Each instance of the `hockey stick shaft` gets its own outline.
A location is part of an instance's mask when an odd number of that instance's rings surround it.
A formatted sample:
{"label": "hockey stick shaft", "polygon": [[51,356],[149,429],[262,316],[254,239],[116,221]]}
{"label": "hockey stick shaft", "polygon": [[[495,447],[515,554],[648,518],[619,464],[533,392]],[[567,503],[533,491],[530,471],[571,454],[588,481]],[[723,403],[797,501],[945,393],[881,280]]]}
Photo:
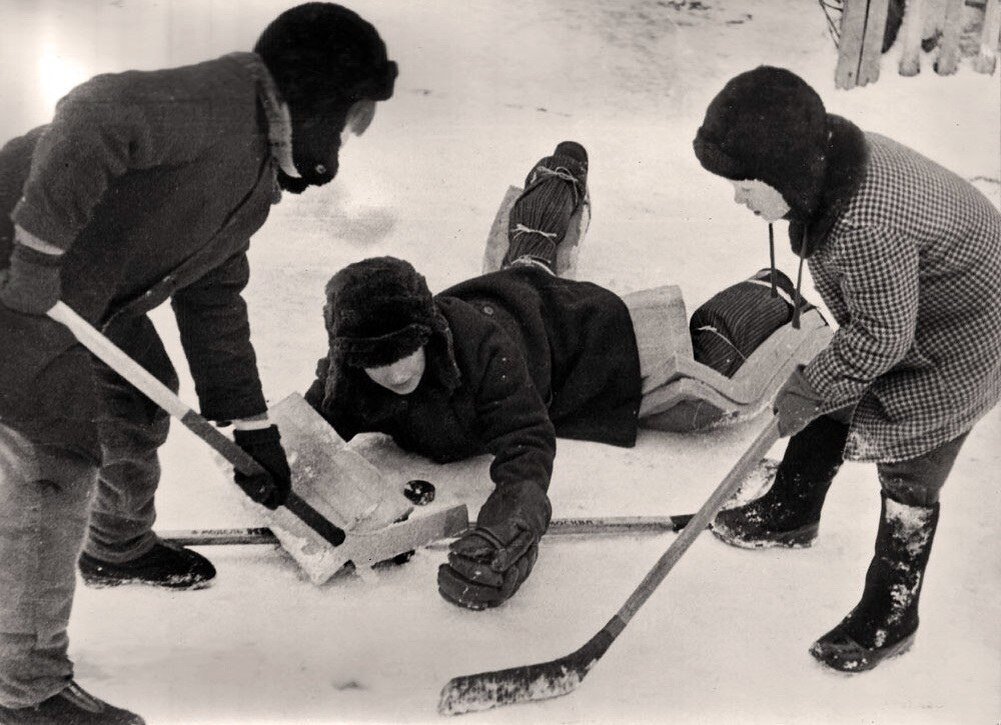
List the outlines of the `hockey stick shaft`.
{"label": "hockey stick shaft", "polygon": [[568,655],[548,662],[453,678],[442,690],[438,707],[440,714],[456,714],[484,710],[503,705],[547,699],[567,694],[577,688],[584,677],[620,634],[636,612],[642,606],[697,537],[739,487],[743,479],[779,438],[778,422],[774,417],[755,439],[719,485],[691,519],[623,605],[607,624],[579,649]]}
{"label": "hockey stick shaft", "polygon": [[[648,533],[680,532],[694,514],[668,516],[641,516],[565,518],[552,520],[546,536],[595,535],[628,535]],[[270,528],[263,527],[247,527],[183,530],[164,530],[157,533],[162,540],[186,546],[231,545],[260,545],[277,544],[278,540]]]}
{"label": "hockey stick shaft", "polygon": [[651,595],[695,540],[738,489],[742,481],[766,454],[779,438],[778,419],[774,417],[759,434],[703,505],[698,510],[617,613],[606,626],[616,626],[612,623],[619,622],[615,637]]}
{"label": "hockey stick shaft", "polygon": [[[47,313],[50,318],[66,326],[80,343],[94,355],[164,410],[179,421],[220,454],[238,471],[249,476],[262,475],[264,471],[254,458],[181,400],[177,395],[66,304],[59,301]],[[295,492],[290,491],[285,506],[331,545],[338,546],[345,540],[344,531],[328,520]]]}

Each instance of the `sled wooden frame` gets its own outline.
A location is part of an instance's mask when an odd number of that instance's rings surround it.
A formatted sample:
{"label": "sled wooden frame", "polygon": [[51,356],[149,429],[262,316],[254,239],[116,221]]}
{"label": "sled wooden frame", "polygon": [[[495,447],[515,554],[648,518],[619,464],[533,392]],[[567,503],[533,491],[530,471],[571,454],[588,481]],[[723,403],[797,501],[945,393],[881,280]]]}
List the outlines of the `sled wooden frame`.
{"label": "sled wooden frame", "polygon": [[[679,432],[702,429],[753,417],[770,405],[779,388],[789,377],[797,365],[806,364],[830,343],[833,332],[816,308],[802,312],[800,330],[789,324],[782,326],[766,339],[730,378],[693,359],[691,353],[676,353],[667,359],[652,376],[664,381],[656,390],[644,396],[640,415],[649,427]],[[669,307],[670,313],[684,320],[685,314],[683,303]],[[675,319],[669,327],[677,329],[681,321]],[[687,336],[688,327],[683,328]]]}

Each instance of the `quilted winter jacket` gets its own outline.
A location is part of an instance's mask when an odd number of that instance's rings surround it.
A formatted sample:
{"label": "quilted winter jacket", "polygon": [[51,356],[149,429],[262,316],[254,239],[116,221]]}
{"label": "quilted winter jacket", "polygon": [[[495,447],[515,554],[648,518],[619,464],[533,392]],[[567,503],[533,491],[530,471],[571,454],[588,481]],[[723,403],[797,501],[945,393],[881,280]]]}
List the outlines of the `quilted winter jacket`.
{"label": "quilted winter jacket", "polygon": [[[117,320],[142,315],[171,298],[203,415],[218,420],[254,415],[266,409],[250,341],[246,307],[240,294],[249,277],[246,255],[250,236],[265,223],[273,199],[275,178],[262,99],[269,77],[261,60],[252,53],[234,53],[211,61],[173,69],[100,75],[76,88],[58,104],[53,122],[9,142],[0,152],[0,266],[7,266],[15,223],[41,239],[66,249],[62,271],[63,299],[90,322],[104,328]],[[0,334],[5,348],[0,366],[0,420],[59,442],[91,435],[96,411],[89,365],[67,331],[43,318],[29,318],[0,308]]]}
{"label": "quilted winter jacket", "polygon": [[998,400],[1001,393],[1001,213],[968,182],[912,150],[877,133],[864,134],[868,157],[859,187],[844,202],[814,254],[807,259],[816,288],[840,326],[831,343],[805,369],[806,379],[835,407],[857,401],[845,454],[849,459],[888,462],[915,458],[969,430]]}

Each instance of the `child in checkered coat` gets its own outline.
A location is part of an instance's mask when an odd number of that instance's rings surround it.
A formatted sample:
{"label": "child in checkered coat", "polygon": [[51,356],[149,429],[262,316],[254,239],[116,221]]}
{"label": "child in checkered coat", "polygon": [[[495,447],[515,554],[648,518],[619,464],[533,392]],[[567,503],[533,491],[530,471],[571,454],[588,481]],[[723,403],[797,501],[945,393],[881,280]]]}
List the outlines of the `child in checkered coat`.
{"label": "child in checkered coat", "polygon": [[777,396],[775,410],[782,435],[791,437],[772,487],[759,499],[719,514],[713,532],[725,542],[742,547],[809,546],[816,537],[824,497],[843,459],[875,462],[882,491],[882,511],[875,546],[860,602],[839,624],[813,644],[810,654],[826,665],[845,672],[865,671],[910,647],[918,625],[918,599],[939,515],[939,492],[971,427],[998,401],[1001,390],[1001,213],[967,181],[888,137],[864,132],[843,118],[827,113],[820,98],[801,78],[784,69],[763,66],[732,78],[711,103],[694,142],[695,153],[706,169],[733,182],[737,200],[769,222],[787,219],[793,251],[808,264],[816,289],[840,326],[829,346],[792,376]]}

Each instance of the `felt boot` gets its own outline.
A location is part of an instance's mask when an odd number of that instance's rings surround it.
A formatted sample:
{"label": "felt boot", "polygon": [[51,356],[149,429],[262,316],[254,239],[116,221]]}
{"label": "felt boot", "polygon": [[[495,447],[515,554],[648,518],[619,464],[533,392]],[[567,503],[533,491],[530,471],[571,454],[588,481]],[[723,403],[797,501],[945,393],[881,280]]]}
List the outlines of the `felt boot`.
{"label": "felt boot", "polygon": [[810,653],[823,664],[843,672],[858,672],[872,669],[885,659],[905,652],[912,645],[918,625],[918,603],[924,576],[939,516],[939,503],[924,506],[899,503],[884,493],[882,497],[882,512],[875,545],[875,553],[867,573],[861,601],[840,623],[811,646]]}
{"label": "felt boot", "polygon": [[822,416],[791,438],[772,485],[764,495],[746,504],[721,511],[712,524],[713,535],[727,543],[742,548],[790,547],[797,548],[810,546],[818,534],[821,510],[828,490],[843,461],[842,455],[849,427],[829,416]]}

